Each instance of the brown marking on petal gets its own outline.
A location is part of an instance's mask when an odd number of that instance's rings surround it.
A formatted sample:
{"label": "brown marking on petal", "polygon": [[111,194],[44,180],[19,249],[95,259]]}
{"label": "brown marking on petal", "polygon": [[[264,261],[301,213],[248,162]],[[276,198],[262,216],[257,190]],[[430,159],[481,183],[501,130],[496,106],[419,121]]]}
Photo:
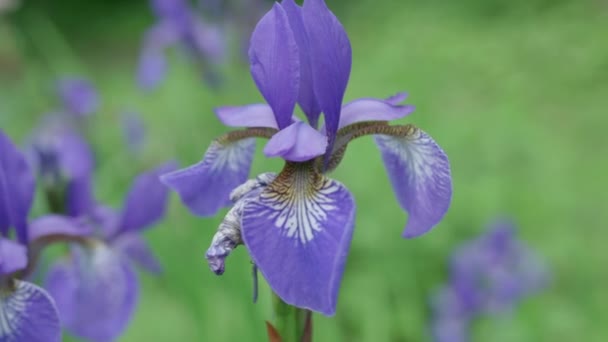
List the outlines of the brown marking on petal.
{"label": "brown marking on petal", "polygon": [[296,196],[303,194],[307,198],[311,198],[325,186],[330,180],[322,175],[317,167],[317,163],[313,161],[303,162],[304,163],[292,162],[287,162],[281,172],[276,178],[268,187],[263,194],[275,193],[277,200],[290,202],[294,201]]}
{"label": "brown marking on petal", "polygon": [[332,172],[337,167],[344,157],[348,143],[357,138],[368,135],[386,135],[398,137],[413,136],[419,129],[412,124],[391,126],[385,121],[372,121],[370,122],[362,122],[353,124],[345,127],[339,130],[337,136],[335,145],[334,145],[332,153],[324,173]]}
{"label": "brown marking on petal", "polygon": [[222,145],[226,145],[241,140],[249,138],[263,138],[270,139],[278,130],[271,128],[257,127],[240,130],[232,131],[225,134],[221,136],[214,141]]}

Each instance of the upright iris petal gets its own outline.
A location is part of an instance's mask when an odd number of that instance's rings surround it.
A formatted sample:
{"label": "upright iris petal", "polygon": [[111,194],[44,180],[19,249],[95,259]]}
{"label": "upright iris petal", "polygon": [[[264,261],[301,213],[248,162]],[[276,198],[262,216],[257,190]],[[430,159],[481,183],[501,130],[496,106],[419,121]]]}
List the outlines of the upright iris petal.
{"label": "upright iris petal", "polygon": [[343,185],[311,170],[310,165],[288,164],[281,174],[267,187],[262,191],[257,199],[249,201],[243,210],[242,225],[242,236],[252,258],[274,291],[287,303],[331,315],[335,313],[338,293],[354,227],[355,205],[351,194]]}
{"label": "upright iris petal", "polygon": [[349,39],[341,23],[327,7],[323,0],[308,0],[304,2],[302,10],[304,22],[307,29],[310,45],[310,50],[309,54],[312,67],[312,76],[314,87],[314,93],[324,114],[330,149],[333,144],[339,124],[343,97],[350,75],[352,59],[352,53]]}
{"label": "upright iris petal", "polygon": [[260,21],[252,34],[249,55],[251,66],[251,73],[259,90],[273,110],[279,129],[290,125],[298,94],[300,72],[299,53],[295,38],[284,9],[279,4],[275,4],[272,9]]}
{"label": "upright iris petal", "polygon": [[415,237],[428,231],[441,220],[447,211],[451,200],[452,191],[450,167],[447,157],[441,148],[425,133],[412,126],[403,136],[399,137],[380,135],[376,136],[376,142],[382,153],[382,157],[394,190],[401,205],[409,214],[407,223],[403,235],[408,238]]}
{"label": "upright iris petal", "polygon": [[310,52],[311,47],[306,27],[303,19],[301,7],[297,5],[293,0],[284,0],[282,5],[286,12],[298,46],[300,65],[300,79],[298,99],[298,103],[307,117],[311,126],[316,128],[317,126],[321,110],[314,92],[313,76],[312,71],[312,62]]}
{"label": "upright iris petal", "polygon": [[195,214],[203,216],[213,215],[221,208],[230,203],[229,195],[232,190],[246,180],[249,174],[255,148],[255,140],[251,138],[233,142],[214,141],[208,149],[202,161],[190,167],[163,175],[162,182],[177,192],[185,205]]}
{"label": "upright iris petal", "polygon": [[25,158],[17,149],[4,133],[0,129],[0,233],[4,236],[8,236],[8,229],[13,226],[16,230],[17,236],[19,242],[26,244],[28,240],[27,233],[27,217],[32,204],[34,192],[34,178],[27,162]]}

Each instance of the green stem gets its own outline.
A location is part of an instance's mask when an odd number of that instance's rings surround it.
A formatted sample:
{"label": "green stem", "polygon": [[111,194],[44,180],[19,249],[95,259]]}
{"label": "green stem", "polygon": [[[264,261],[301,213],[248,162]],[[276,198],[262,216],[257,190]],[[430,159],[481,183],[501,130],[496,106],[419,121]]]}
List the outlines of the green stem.
{"label": "green stem", "polygon": [[281,342],[301,342],[305,335],[307,317],[311,314],[308,310],[297,308],[286,303],[273,292],[273,305],[275,317],[275,322],[274,327],[281,337]]}

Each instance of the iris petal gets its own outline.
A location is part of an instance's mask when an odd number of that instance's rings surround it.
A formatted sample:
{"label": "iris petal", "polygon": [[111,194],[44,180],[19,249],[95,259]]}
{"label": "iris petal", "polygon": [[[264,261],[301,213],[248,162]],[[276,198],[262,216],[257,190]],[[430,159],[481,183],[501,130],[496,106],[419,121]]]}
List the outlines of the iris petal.
{"label": "iris petal", "polygon": [[146,34],[144,39],[142,51],[140,55],[137,70],[137,81],[139,86],[145,90],[151,90],[157,87],[164,78],[167,70],[167,62],[165,52],[167,48],[176,43],[179,35],[176,28],[169,21],[162,21],[150,29]]}
{"label": "iris petal", "polygon": [[348,37],[341,23],[327,7],[323,0],[305,0],[302,12],[310,44],[310,54],[314,87],[316,98],[324,114],[330,148],[333,144],[338,128],[343,97],[349,78],[352,60],[352,52]]}
{"label": "iris petal", "polygon": [[395,105],[390,102],[390,100],[386,100],[367,98],[363,98],[351,102],[345,105],[342,109],[340,120],[339,128],[341,128],[355,123],[367,121],[390,121],[404,117],[413,112],[415,106],[407,105]]}
{"label": "iris petal", "polygon": [[0,238],[0,277],[17,271],[23,269],[27,266],[27,250],[25,246],[17,243],[8,239]]}
{"label": "iris petal", "polygon": [[123,260],[119,254],[104,245],[98,244],[87,250],[77,249],[72,259],[57,263],[48,273],[45,286],[56,302],[62,324],[77,336],[94,341],[106,341],[115,340],[126,328],[135,309],[138,295],[138,283],[134,272],[128,263]]}
{"label": "iris petal", "polygon": [[256,199],[252,199],[244,208],[242,222],[242,236],[253,260],[268,282],[270,286],[286,303],[330,315],[335,313],[338,293],[354,227],[355,205],[352,195],[342,184],[315,172],[305,164],[288,164],[281,174]]}
{"label": "iris petal", "polygon": [[158,274],[162,272],[162,267],[160,263],[153,253],[148,244],[139,234],[133,233],[128,234],[123,234],[113,241],[112,246],[120,252],[124,253],[125,256],[137,265],[141,267],[145,270],[153,274]]}
{"label": "iris petal", "polygon": [[154,224],[164,216],[168,198],[168,193],[167,189],[161,182],[159,177],[164,174],[172,171],[176,169],[176,164],[173,162],[169,162],[140,175],[135,179],[127,195],[123,208],[122,217],[119,226],[119,232],[135,231],[139,231]]}
{"label": "iris petal", "polygon": [[14,291],[0,295],[0,341],[56,342],[61,341],[61,329],[57,310],[53,301],[46,291],[33,284],[22,281],[16,281]]}
{"label": "iris petal", "polygon": [[258,88],[274,112],[277,124],[281,128],[287,127],[290,123],[298,94],[300,65],[298,48],[286,14],[281,5],[275,3],[273,7],[258,23],[252,35],[250,44],[249,55],[252,76]]}
{"label": "iris petal", "polygon": [[327,146],[327,140],[326,136],[320,133],[309,125],[301,121],[298,121],[275,134],[266,145],[264,149],[265,155],[269,157],[281,157],[289,161],[306,161],[314,158],[324,153]]}
{"label": "iris petal", "polygon": [[381,135],[375,137],[376,143],[381,151],[383,160],[398,200],[402,208],[407,211],[409,215],[407,224],[404,231],[403,236],[407,238],[415,237],[428,231],[440,221],[447,211],[451,202],[452,184],[450,166],[447,156],[431,137],[417,128],[413,127],[403,136],[398,137]]}
{"label": "iris petal", "polygon": [[250,171],[255,149],[255,139],[250,138],[232,142],[223,143],[215,140],[208,149],[202,161],[192,166],[163,175],[161,181],[179,194],[182,201],[194,214],[201,216],[212,216],[220,209],[230,204],[229,194],[236,187],[246,181]]}
{"label": "iris petal", "polygon": [[220,107],[215,109],[215,113],[223,124],[230,127],[266,127],[278,129],[278,127],[271,107],[265,104],[251,104],[253,105],[240,106]]}
{"label": "iris petal", "polygon": [[16,230],[16,235],[18,239],[22,244],[26,244],[28,240],[27,233],[27,217],[32,204],[34,192],[34,178],[25,157],[0,129],[0,233],[7,237],[9,227],[14,227]]}
{"label": "iris petal", "polygon": [[302,9],[292,0],[283,0],[282,5],[286,12],[298,46],[300,62],[300,79],[298,99],[298,103],[307,117],[311,126],[316,128],[317,126],[321,110],[315,95],[314,90],[309,37],[304,22],[302,14]]}

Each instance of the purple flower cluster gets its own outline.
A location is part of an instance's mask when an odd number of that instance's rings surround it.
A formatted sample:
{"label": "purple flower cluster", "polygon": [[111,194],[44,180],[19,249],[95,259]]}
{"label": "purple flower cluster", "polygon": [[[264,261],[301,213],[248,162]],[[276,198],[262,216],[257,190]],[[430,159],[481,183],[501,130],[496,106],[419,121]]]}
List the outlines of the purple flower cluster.
{"label": "purple flower cluster", "polygon": [[[52,342],[61,340],[60,321],[55,303],[49,294],[41,288],[23,279],[23,275],[34,266],[32,256],[36,256],[45,244],[54,239],[73,239],[80,238],[88,232],[74,220],[65,216],[53,215],[44,216],[32,221],[28,221],[28,215],[33,202],[35,181],[32,173],[24,155],[18,150],[4,133],[0,130],[0,298],[0,341],[11,341]],[[15,242],[10,238],[14,230]]]}
{"label": "purple flower cluster", "polygon": [[[179,194],[184,204],[194,213],[201,216],[213,215],[224,206],[233,205],[217,233],[207,254],[211,269],[220,275],[224,270],[224,260],[233,248],[242,243],[274,292],[288,304],[330,315],[335,313],[338,294],[355,223],[355,201],[346,186],[326,176],[339,165],[351,140],[366,135],[373,135],[381,153],[399,203],[410,215],[403,236],[409,239],[423,234],[439,223],[448,209],[452,193],[450,166],[446,155],[431,137],[413,125],[389,125],[389,121],[407,116],[414,110],[413,106],[399,104],[407,97],[403,93],[384,99],[364,98],[342,104],[351,69],[351,46],[344,28],[322,0],[305,0],[301,7],[292,0],[285,0],[275,5],[258,23],[251,37],[249,55],[252,77],[267,103],[217,108],[216,113],[224,125],[246,128],[231,132],[215,140],[208,149],[202,161],[190,167],[164,175],[162,181]],[[264,174],[248,181],[257,136],[269,140],[263,150],[266,157],[279,157],[285,160],[285,168],[278,174]],[[303,121],[294,115],[296,103],[302,109],[308,121]]]}
{"label": "purple flower cluster", "polygon": [[[38,129],[34,131],[26,154],[22,154],[0,130],[0,250],[0,341],[52,342],[61,340],[61,326],[65,327],[75,335],[91,341],[113,341],[124,332],[136,307],[139,289],[135,265],[155,274],[161,271],[160,265],[140,234],[164,217],[169,191],[159,180],[159,176],[175,169],[174,163],[167,163],[137,176],[119,211],[102,204],[95,198],[93,188],[93,174],[95,162],[92,150],[71,118],[65,115],[46,116]],[[50,243],[65,242],[70,246],[70,254],[53,263],[47,275],[43,289],[25,280],[34,272],[42,250]],[[60,88],[68,108],[79,108],[83,110],[65,111],[74,114],[90,113],[90,98],[98,98],[92,88],[74,86],[83,84],[66,82]],[[36,171],[50,214],[28,222],[28,213],[33,201],[35,179],[32,169]],[[136,132],[139,122],[134,122],[127,136],[136,135],[141,144],[142,132]],[[13,234],[17,241],[10,239]]]}
{"label": "purple flower cluster", "polygon": [[116,339],[127,327],[136,307],[139,290],[138,279],[132,266],[137,265],[152,273],[160,273],[161,267],[141,235],[143,231],[158,222],[164,215],[167,199],[167,191],[158,180],[158,176],[175,168],[171,162],[137,176],[126,197],[122,209],[118,211],[103,205],[96,203],[79,217],[90,230],[85,243],[72,246],[71,253],[54,264],[47,275],[44,286],[55,300],[63,325],[74,334],[92,341],[108,341]]}
{"label": "purple flower cluster", "polygon": [[546,266],[536,254],[517,238],[515,228],[511,222],[499,221],[491,226],[487,232],[475,239],[466,243],[456,250],[451,259],[449,283],[438,291],[434,296],[431,303],[433,314],[431,330],[435,342],[453,342],[468,341],[471,321],[482,315],[509,311],[525,297],[543,288],[548,283],[548,272]]}

